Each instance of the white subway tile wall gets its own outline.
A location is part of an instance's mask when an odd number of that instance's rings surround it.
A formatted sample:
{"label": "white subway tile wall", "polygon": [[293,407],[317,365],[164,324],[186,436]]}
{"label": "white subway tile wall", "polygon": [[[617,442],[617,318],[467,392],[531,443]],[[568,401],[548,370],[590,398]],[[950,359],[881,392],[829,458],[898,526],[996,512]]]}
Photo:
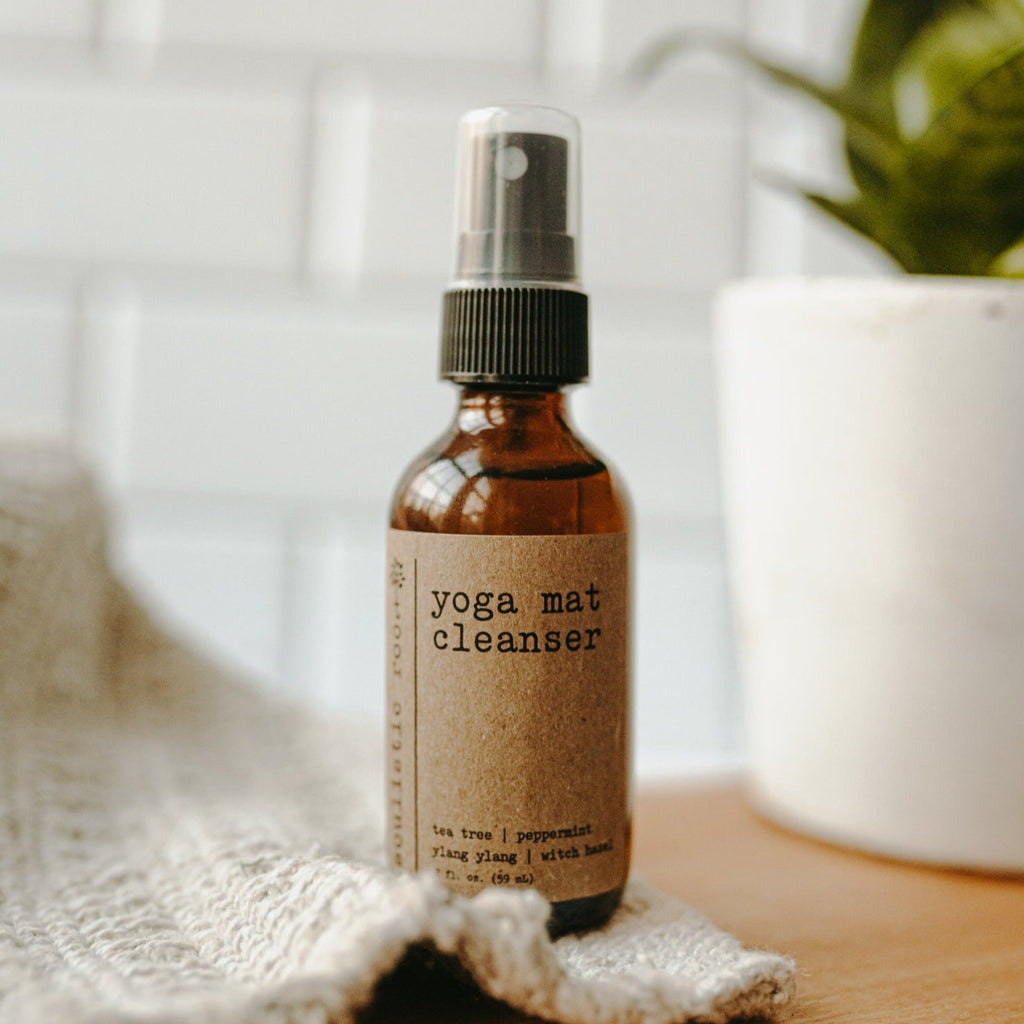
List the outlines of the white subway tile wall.
{"label": "white subway tile wall", "polygon": [[664,31],[699,25],[759,39],[832,70],[858,5],[849,0],[555,0],[414,2],[335,0],[5,0],[0,16],[0,420],[4,430],[67,433],[89,454],[115,511],[114,545],[119,564],[167,621],[265,685],[324,708],[380,720],[383,686],[383,534],[390,489],[403,466],[452,415],[454,391],[436,380],[438,302],[449,268],[456,120],[464,109],[496,102],[543,102],[576,111],[584,131],[584,273],[593,298],[593,384],[572,398],[582,429],[629,480],[636,513],[636,750],[641,776],[713,769],[741,760],[739,713],[720,526],[709,302],[717,285],[740,274],[877,268],[878,261],[801,209],[751,181],[754,165],[805,173],[831,126],[745,84],[739,70],[705,54],[678,62],[648,89],[634,90],[623,76],[638,49]]}
{"label": "white subway tile wall", "polygon": [[24,34],[56,38],[85,38],[92,29],[97,13],[95,0],[11,0],[0,7],[0,31],[6,35]]}

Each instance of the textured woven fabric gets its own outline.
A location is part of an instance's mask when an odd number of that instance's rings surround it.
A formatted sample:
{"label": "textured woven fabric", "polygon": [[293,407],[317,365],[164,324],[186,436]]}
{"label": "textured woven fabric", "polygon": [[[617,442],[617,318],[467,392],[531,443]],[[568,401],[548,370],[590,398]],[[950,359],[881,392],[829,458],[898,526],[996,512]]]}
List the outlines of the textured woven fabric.
{"label": "textured woven fabric", "polygon": [[793,965],[774,954],[747,951],[692,909],[633,882],[620,912],[600,931],[551,943],[545,933],[546,904],[533,893],[486,892],[474,899],[454,898],[429,876],[397,876],[382,868],[382,792],[377,735],[267,698],[162,631],[109,571],[103,515],[86,474],[59,448],[0,444],[0,1023],[16,1022],[198,1022],[279,1024],[348,1021],[412,944],[427,943],[458,958],[485,991],[535,1015],[564,1022],[661,1024],[693,1018],[716,1021],[735,1016],[774,1016],[791,996]]}

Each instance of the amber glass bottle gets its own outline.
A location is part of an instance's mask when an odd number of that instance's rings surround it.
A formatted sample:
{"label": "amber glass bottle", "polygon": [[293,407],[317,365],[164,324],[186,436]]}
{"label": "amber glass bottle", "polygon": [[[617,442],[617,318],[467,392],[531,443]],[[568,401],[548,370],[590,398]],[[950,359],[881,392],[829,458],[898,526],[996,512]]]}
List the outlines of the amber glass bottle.
{"label": "amber glass bottle", "polygon": [[388,849],[396,867],[433,870],[453,890],[470,895],[486,887],[535,888],[552,902],[552,934],[593,926],[605,920],[619,901],[628,869],[630,846],[628,512],[624,495],[606,464],[575,434],[568,420],[565,387],[587,378],[587,302],[576,273],[575,122],[557,111],[502,107],[464,117],[457,284],[445,296],[441,376],[461,386],[451,429],[409,466],[396,489],[390,516],[388,614]]}

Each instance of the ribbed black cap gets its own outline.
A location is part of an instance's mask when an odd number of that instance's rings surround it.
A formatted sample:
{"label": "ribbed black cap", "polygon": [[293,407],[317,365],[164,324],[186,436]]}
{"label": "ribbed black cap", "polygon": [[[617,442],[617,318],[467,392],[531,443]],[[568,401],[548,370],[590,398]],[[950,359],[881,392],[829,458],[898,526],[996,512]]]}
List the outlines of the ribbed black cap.
{"label": "ribbed black cap", "polygon": [[552,288],[526,287],[473,287],[449,290],[444,296],[441,347],[441,377],[459,383],[558,385],[585,381],[588,375],[588,296],[581,292]]}

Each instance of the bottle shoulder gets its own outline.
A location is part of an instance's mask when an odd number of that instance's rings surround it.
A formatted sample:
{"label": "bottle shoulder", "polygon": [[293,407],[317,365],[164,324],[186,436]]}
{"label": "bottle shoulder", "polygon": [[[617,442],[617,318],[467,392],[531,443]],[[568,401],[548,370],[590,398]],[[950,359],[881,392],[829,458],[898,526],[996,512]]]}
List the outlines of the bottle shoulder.
{"label": "bottle shoulder", "polygon": [[391,507],[391,525],[396,528],[432,532],[496,534],[555,534],[625,532],[629,526],[628,499],[616,473],[590,445],[568,428],[531,434],[530,430],[506,437],[491,431],[472,432],[453,428],[411,462],[397,485]]}

